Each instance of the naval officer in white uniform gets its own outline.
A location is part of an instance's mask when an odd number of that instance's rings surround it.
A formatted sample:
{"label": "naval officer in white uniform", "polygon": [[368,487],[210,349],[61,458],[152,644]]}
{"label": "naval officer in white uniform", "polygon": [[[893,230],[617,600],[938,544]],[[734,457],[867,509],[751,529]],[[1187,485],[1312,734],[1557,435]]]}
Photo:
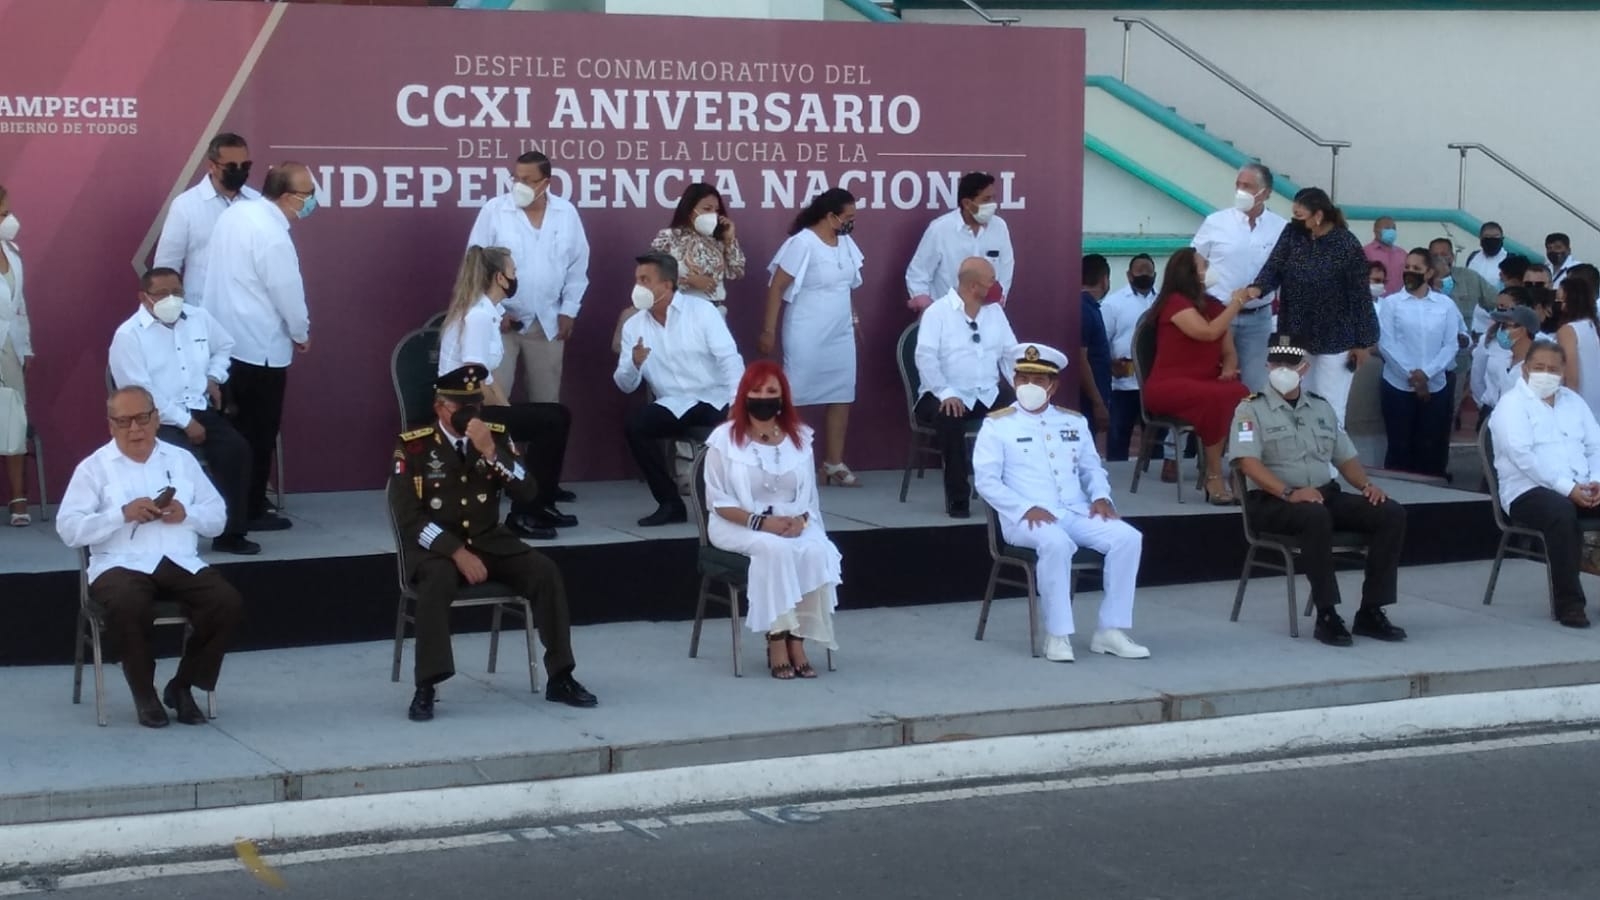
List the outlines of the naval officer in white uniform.
{"label": "naval officer in white uniform", "polygon": [[1124,631],[1131,628],[1135,585],[1142,549],[1142,534],[1120,518],[1112,503],[1107,475],[1094,446],[1087,421],[1081,414],[1049,404],[1068,359],[1059,351],[1041,344],[1021,344],[1011,349],[1017,402],[988,415],[979,431],[972,459],[977,491],[997,513],[1006,543],[1035,550],[1038,555],[1037,576],[1046,632],[1045,658],[1058,663],[1075,660],[1070,638],[1074,631],[1071,601],[1070,561],[1080,545],[1105,554],[1104,594],[1090,651],[1128,658],[1147,658],[1150,650],[1133,642]]}

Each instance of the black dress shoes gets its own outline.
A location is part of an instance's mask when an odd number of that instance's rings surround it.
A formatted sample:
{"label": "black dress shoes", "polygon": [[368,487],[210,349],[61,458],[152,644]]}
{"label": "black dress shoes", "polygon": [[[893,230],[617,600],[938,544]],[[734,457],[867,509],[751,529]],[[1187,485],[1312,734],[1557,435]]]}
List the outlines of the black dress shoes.
{"label": "black dress shoes", "polygon": [[579,708],[592,708],[598,705],[598,699],[587,690],[568,673],[552,678],[547,686],[546,695],[547,701],[560,703]]}
{"label": "black dress shoes", "polygon": [[508,516],[505,523],[509,530],[523,538],[537,540],[554,540],[557,536],[556,530],[552,527],[540,524],[534,517],[524,514],[513,514]]}
{"label": "black dress shoes", "polygon": [[1353,640],[1341,617],[1331,609],[1324,611],[1318,611],[1314,632],[1315,639],[1330,646],[1341,647],[1348,647],[1353,644]]}
{"label": "black dress shoes", "polygon": [[968,519],[971,515],[969,502],[947,504],[947,514],[950,518],[957,519]]}
{"label": "black dress shoes", "polygon": [[550,528],[566,528],[575,527],[580,523],[576,517],[562,512],[552,504],[535,509],[529,514],[539,526]]}
{"label": "black dress shoes", "polygon": [[213,552],[240,555],[256,555],[260,553],[262,548],[258,543],[248,540],[244,535],[222,535],[212,540],[211,548]]}
{"label": "black dress shoes", "polygon": [[1567,606],[1556,613],[1555,617],[1559,624],[1566,627],[1581,629],[1589,628],[1591,623],[1582,606]]}
{"label": "black dress shoes", "polygon": [[654,513],[638,520],[637,524],[641,527],[653,527],[676,523],[688,522],[686,505],[680,503],[661,504]]}
{"label": "black dress shoes", "polygon": [[1408,635],[1405,630],[1391,623],[1382,609],[1377,607],[1368,608],[1364,607],[1357,611],[1353,619],[1352,634],[1387,642],[1397,642],[1404,641]]}
{"label": "black dress shoes", "polygon": [[247,527],[248,531],[256,532],[279,531],[291,529],[293,525],[292,521],[273,512],[264,514],[249,521]]}
{"label": "black dress shoes", "polygon": [[434,716],[435,690],[432,685],[417,687],[409,707],[408,716],[409,720],[419,722],[432,720]]}
{"label": "black dress shoes", "polygon": [[148,697],[135,697],[138,723],[142,726],[150,728],[162,728],[168,726],[169,718],[161,702],[155,695],[152,687]]}
{"label": "black dress shoes", "polygon": [[565,503],[576,502],[578,496],[568,489],[558,487],[553,494],[553,501],[559,503]]}
{"label": "black dress shoes", "polygon": [[162,698],[164,705],[174,711],[178,722],[188,725],[202,725],[207,723],[207,717],[197,704],[188,687],[179,687],[175,681],[169,681],[163,691]]}

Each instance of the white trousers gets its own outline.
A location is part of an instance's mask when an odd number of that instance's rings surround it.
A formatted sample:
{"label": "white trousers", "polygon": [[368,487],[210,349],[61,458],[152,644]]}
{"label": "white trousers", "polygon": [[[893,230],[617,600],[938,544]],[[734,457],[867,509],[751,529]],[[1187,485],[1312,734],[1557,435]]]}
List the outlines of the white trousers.
{"label": "white trousers", "polygon": [[1074,633],[1071,587],[1071,561],[1080,546],[1105,554],[1104,593],[1098,616],[1098,630],[1132,628],[1135,585],[1142,553],[1142,535],[1132,526],[1121,519],[1109,520],[1069,514],[1051,524],[1029,529],[1026,521],[1013,527],[1009,523],[1002,529],[1008,544],[1032,549],[1038,554],[1037,577],[1045,628],[1049,635],[1063,637]]}
{"label": "white trousers", "polygon": [[1316,354],[1311,357],[1310,368],[1305,380],[1305,388],[1327,400],[1333,406],[1339,426],[1344,429],[1345,424],[1347,403],[1354,375],[1348,366],[1348,352],[1333,354]]}

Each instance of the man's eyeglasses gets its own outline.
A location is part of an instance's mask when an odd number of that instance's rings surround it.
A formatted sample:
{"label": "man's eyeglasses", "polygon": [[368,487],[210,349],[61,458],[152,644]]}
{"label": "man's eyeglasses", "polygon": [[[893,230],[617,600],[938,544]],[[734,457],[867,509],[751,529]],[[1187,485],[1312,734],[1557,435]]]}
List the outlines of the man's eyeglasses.
{"label": "man's eyeglasses", "polygon": [[978,331],[978,326],[977,322],[973,320],[969,320],[967,323],[971,331],[971,339],[973,343],[981,343],[981,337]]}
{"label": "man's eyeglasses", "polygon": [[148,411],[128,416],[107,416],[113,427],[119,430],[127,430],[136,424],[140,426],[148,426],[154,419],[157,412],[153,409]]}

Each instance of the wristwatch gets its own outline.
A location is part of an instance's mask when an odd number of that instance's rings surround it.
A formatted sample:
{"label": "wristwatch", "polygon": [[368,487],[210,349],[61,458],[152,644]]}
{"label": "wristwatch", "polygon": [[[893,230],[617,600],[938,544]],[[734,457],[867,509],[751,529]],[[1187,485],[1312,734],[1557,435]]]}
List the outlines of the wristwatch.
{"label": "wristwatch", "polygon": [[1293,487],[1286,485],[1280,493],[1281,499],[1287,501],[1294,491]]}

